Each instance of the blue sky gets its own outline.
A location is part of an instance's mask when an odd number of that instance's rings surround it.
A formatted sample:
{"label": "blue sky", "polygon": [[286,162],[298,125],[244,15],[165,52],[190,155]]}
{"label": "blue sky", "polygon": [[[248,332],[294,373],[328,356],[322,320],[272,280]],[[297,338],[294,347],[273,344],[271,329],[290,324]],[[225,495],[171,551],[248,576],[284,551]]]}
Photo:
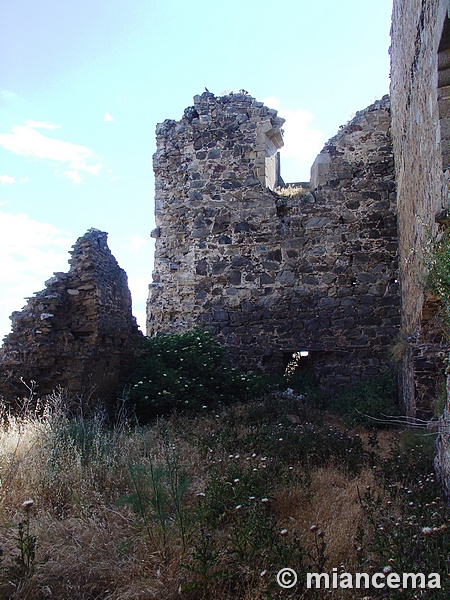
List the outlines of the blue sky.
{"label": "blue sky", "polygon": [[153,248],[149,234],[154,226],[152,154],[155,150],[155,125],[167,118],[180,119],[185,107],[192,105],[192,97],[207,88],[217,95],[242,89],[276,109],[285,120],[285,147],[280,158],[284,181],[308,181],[310,166],[323,145],[354,113],[389,92],[389,39],[391,0],[322,0],[318,3],[301,0],[230,0],[222,3],[200,0],[21,0],[1,4],[0,10],[0,338],[10,331],[10,313],[24,306],[24,298],[43,288],[54,271],[68,271],[68,249],[90,226],[109,232],[109,248],[128,275],[133,298],[133,310],[141,327],[145,328],[145,303],[153,265]]}

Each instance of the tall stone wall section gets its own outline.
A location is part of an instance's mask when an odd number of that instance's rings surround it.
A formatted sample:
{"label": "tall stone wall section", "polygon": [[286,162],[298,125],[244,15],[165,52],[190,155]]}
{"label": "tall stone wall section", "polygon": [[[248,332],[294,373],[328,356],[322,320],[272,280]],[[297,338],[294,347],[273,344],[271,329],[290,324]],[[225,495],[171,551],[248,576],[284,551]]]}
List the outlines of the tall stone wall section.
{"label": "tall stone wall section", "polygon": [[79,238],[73,248],[69,262],[71,267],[68,273],[57,273],[46,283],[46,287],[29,299],[23,310],[12,314],[12,331],[4,340],[0,353],[0,394],[6,402],[12,402],[18,397],[23,397],[27,391],[20,378],[29,385],[32,380],[37,383],[37,395],[45,395],[60,387],[74,396],[99,399],[108,404],[115,399],[118,385],[133,364],[133,339],[141,335],[131,311],[131,296],[128,286],[126,273],[120,268],[107,245],[107,234],[92,228],[84,236]]}
{"label": "tall stone wall section", "polygon": [[425,416],[430,415],[430,405],[439,393],[444,381],[444,367],[439,355],[442,345],[442,338],[433,323],[437,313],[436,299],[427,295],[424,285],[426,274],[426,256],[424,250],[439,232],[439,222],[445,221],[445,214],[449,207],[446,166],[443,162],[441,138],[447,129],[448,115],[440,114],[439,95],[444,89],[439,89],[439,50],[449,2],[441,0],[394,0],[392,25],[391,62],[391,85],[392,127],[395,155],[399,232],[399,256],[402,304],[402,322],[400,345],[403,349],[402,368],[402,398],[407,414]]}
{"label": "tall stone wall section", "polygon": [[[147,331],[149,335],[163,331],[182,331],[202,321],[206,307],[214,323],[228,320],[228,310],[237,313],[254,294],[261,294],[261,275],[243,272],[243,267],[257,261],[263,279],[265,270],[262,263],[270,259],[270,249],[262,250],[265,245],[271,246],[272,225],[276,217],[276,208],[272,194],[261,185],[266,173],[267,134],[279,141],[283,120],[246,94],[237,94],[218,98],[208,92],[194,98],[194,106],[187,109],[181,122],[168,120],[157,126],[157,151],[154,157],[156,230],[155,267],[148,306]],[[261,249],[259,253],[254,246],[256,239]]]}
{"label": "tall stone wall section", "polygon": [[[439,420],[438,432],[439,432],[436,444],[435,443],[436,451],[434,462],[435,470],[442,487],[445,496],[448,502],[450,502],[450,406],[448,400],[446,406]],[[450,387],[449,378],[447,378],[447,399],[450,398]]]}
{"label": "tall stone wall section", "polygon": [[156,193],[155,267],[148,302],[147,334],[182,331],[197,325],[212,328],[228,349],[232,361],[240,368],[279,369],[294,352],[306,349],[309,353],[305,363],[330,387],[354,377],[375,375],[388,367],[388,348],[396,337],[399,323],[399,297],[397,291],[397,249],[393,161],[388,97],[361,112],[326,145],[314,167],[313,188],[294,195],[273,191],[276,149],[282,145],[281,122],[276,113],[246,94],[231,94],[220,98],[208,93],[194,97],[194,106],[187,109],[181,121],[167,121],[157,126],[157,151],[154,157]]}

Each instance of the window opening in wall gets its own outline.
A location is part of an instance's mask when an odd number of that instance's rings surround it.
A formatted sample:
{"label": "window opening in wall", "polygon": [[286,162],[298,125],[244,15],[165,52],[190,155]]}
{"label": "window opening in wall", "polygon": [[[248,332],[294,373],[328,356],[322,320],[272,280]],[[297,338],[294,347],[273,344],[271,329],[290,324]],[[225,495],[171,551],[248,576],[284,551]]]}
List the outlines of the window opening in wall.
{"label": "window opening in wall", "polygon": [[284,352],[283,355],[285,368],[284,375],[289,381],[295,374],[296,377],[307,373],[313,375],[314,371],[311,353],[308,350],[304,349],[296,352]]}
{"label": "window opening in wall", "polygon": [[283,140],[282,131],[274,131],[272,124],[269,120],[260,124],[257,131],[257,148],[256,175],[264,186],[272,190],[279,185],[281,180],[280,169],[280,158],[278,150],[283,146]]}
{"label": "window opening in wall", "polygon": [[438,85],[437,94],[440,124],[440,139],[443,169],[445,170],[450,167],[450,19],[446,17],[439,46],[438,51]]}

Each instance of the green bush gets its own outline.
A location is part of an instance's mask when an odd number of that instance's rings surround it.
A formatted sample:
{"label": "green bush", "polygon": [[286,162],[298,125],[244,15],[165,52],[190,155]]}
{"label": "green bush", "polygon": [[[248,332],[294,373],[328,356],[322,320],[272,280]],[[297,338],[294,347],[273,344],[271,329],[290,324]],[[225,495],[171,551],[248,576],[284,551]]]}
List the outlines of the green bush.
{"label": "green bush", "polygon": [[175,410],[182,411],[197,411],[220,404],[226,405],[236,401],[243,401],[258,391],[259,378],[251,374],[240,373],[226,365],[224,348],[207,332],[197,328],[187,333],[163,335],[141,340],[137,365],[130,379],[129,388],[129,398],[135,409],[136,415],[141,423],[145,423],[157,416],[170,413]]}
{"label": "green bush", "polygon": [[394,374],[387,374],[358,381],[350,385],[337,394],[335,398],[330,401],[330,409],[341,415],[352,425],[362,425],[369,428],[374,428],[388,425],[386,416],[396,416],[401,415],[398,404],[398,395],[396,378]]}
{"label": "green bush", "polygon": [[326,404],[326,397],[323,391],[320,387],[320,384],[318,379],[314,373],[307,371],[295,372],[289,380],[289,385],[294,391],[294,392],[303,396],[308,406],[318,409],[323,409]]}
{"label": "green bush", "polygon": [[429,246],[426,257],[428,270],[428,273],[425,284],[428,291],[440,298],[442,305],[444,318],[446,322],[447,329],[450,329],[450,235],[447,231],[439,241],[433,241]]}

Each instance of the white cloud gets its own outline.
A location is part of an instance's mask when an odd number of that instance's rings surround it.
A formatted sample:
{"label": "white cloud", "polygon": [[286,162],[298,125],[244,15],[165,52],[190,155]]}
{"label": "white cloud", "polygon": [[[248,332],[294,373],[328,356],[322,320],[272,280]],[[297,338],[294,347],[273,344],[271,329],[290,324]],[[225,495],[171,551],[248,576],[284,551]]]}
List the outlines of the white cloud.
{"label": "white cloud", "polygon": [[39,121],[27,120],[26,122],[26,126],[35,129],[43,129],[52,130],[59,129],[62,127],[58,125],[56,125],[48,121]]}
{"label": "white cloud", "polygon": [[[75,170],[64,171],[63,176],[72,181],[72,183],[76,184],[80,183],[83,179],[80,173],[79,169],[73,169]],[[86,165],[84,171],[93,175],[97,175],[102,165],[98,164],[96,165],[90,165],[92,166]]]}
{"label": "white cloud", "polygon": [[12,133],[0,134],[0,146],[7,150],[19,155],[24,155],[68,164],[71,169],[62,173],[74,183],[79,183],[83,178],[83,174],[88,173],[96,175],[101,167],[96,154],[85,146],[75,144],[61,140],[48,137],[37,131],[36,128],[54,129],[58,127],[48,122],[39,122],[27,121],[26,126],[13,126]]}
{"label": "white cloud", "polygon": [[52,276],[54,271],[62,271],[67,272],[69,268],[68,261],[69,257],[68,253],[74,240],[70,233],[62,231],[50,224],[36,221],[31,219],[25,214],[12,214],[0,209],[0,264],[2,264],[0,286],[0,339],[9,332],[10,328],[9,316],[13,311],[21,309],[25,303],[24,298],[44,288],[44,282]]}
{"label": "white cloud", "polygon": [[19,99],[18,95],[8,90],[0,90],[0,103],[8,103],[13,102]]}
{"label": "white cloud", "polygon": [[0,175],[0,185],[10,185],[14,184],[16,180],[12,177],[7,175]]}
{"label": "white cloud", "polygon": [[[63,174],[66,178],[72,181],[72,183],[77,184],[81,183],[82,179],[82,178],[78,171],[74,170],[75,171],[65,171]],[[56,174],[59,171],[55,171]]]}
{"label": "white cloud", "polygon": [[281,103],[280,99],[273,96],[271,96],[264,99],[263,98],[263,103],[269,108],[270,108],[274,109],[278,111]]}
{"label": "white cloud", "polygon": [[103,118],[104,121],[107,122],[112,122],[116,123],[117,122],[115,118],[108,112],[106,112]]}
{"label": "white cloud", "polygon": [[135,253],[139,253],[145,246],[149,245],[149,240],[143,236],[139,234],[135,234],[130,236],[128,240],[123,244],[122,243],[122,248],[130,252]]}
{"label": "white cloud", "polygon": [[302,108],[292,109],[283,108],[280,99],[274,97],[270,97],[263,100],[265,105],[278,111],[278,115],[286,120],[286,122],[283,127],[284,131],[284,145],[281,151],[281,174],[286,183],[292,181],[305,181],[309,180],[310,169],[317,155],[321,150],[325,142],[323,133],[312,125],[314,117],[309,111]]}

